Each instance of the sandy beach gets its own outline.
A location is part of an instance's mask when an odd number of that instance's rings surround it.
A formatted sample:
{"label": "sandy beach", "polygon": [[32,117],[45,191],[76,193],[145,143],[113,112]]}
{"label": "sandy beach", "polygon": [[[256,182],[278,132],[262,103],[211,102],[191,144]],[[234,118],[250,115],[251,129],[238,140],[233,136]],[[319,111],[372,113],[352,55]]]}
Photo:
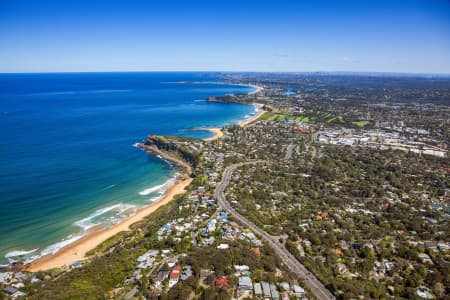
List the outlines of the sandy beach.
{"label": "sandy beach", "polygon": [[[261,108],[265,105],[258,103],[254,103],[252,104],[258,108],[258,112],[256,115],[244,120],[238,124],[240,125],[238,126],[244,127],[248,125],[257,119],[265,113],[265,111]],[[222,128],[201,128],[201,130],[207,130],[215,134],[211,137],[203,139],[205,141],[212,141],[216,140],[220,138],[224,135],[221,129]]]}
{"label": "sandy beach", "polygon": [[244,127],[248,125],[260,117],[266,112],[262,109],[264,105],[259,103],[254,103],[252,104],[258,108],[258,113],[254,116],[245,120],[244,120],[238,124],[242,127]]}
{"label": "sandy beach", "polygon": [[[114,235],[120,232],[129,230],[130,225],[141,220],[162,206],[170,202],[176,195],[184,193],[187,186],[192,182],[192,178],[189,177],[190,167],[187,170],[185,165],[186,173],[179,176],[179,178],[164,194],[159,201],[153,203],[138,210],[136,214],[111,227],[95,231],[87,235],[75,242],[61,249],[57,252],[55,254],[43,257],[31,263],[27,270],[34,272],[42,270],[46,270],[54,268],[68,266],[74,262],[86,259],[86,253]],[[174,161],[174,160],[164,154],[164,158]]]}
{"label": "sandy beach", "polygon": [[[257,93],[264,89],[263,87],[251,84],[241,84],[233,83],[230,85],[245,86],[249,86],[255,88],[255,91],[249,92],[248,95],[256,94]],[[224,84],[230,84],[225,82],[224,82]]]}
{"label": "sandy beach", "polygon": [[214,134],[212,137],[206,138],[202,140],[206,141],[211,141],[216,140],[222,137],[223,136],[223,132],[222,132],[221,128],[204,128],[204,130],[207,130]]}
{"label": "sandy beach", "polygon": [[265,88],[259,86],[253,85],[247,85],[250,86],[256,89],[255,91],[248,93],[249,95],[258,93],[259,92]]}

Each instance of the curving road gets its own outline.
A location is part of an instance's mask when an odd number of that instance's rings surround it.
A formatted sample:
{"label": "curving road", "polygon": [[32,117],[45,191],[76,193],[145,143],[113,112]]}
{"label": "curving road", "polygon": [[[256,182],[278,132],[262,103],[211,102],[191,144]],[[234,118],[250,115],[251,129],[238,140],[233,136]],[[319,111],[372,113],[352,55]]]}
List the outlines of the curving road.
{"label": "curving road", "polygon": [[249,227],[252,231],[256,233],[269,244],[290,270],[303,280],[305,284],[317,299],[323,300],[328,299],[336,299],[326,287],[311,273],[276,239],[258,227],[236,211],[227,201],[224,194],[224,190],[227,186],[229,184],[232,173],[239,167],[244,165],[262,163],[266,161],[258,161],[252,161],[244,163],[233,164],[225,169],[221,182],[217,186],[215,192],[215,196],[220,207],[226,211],[240,222]]}

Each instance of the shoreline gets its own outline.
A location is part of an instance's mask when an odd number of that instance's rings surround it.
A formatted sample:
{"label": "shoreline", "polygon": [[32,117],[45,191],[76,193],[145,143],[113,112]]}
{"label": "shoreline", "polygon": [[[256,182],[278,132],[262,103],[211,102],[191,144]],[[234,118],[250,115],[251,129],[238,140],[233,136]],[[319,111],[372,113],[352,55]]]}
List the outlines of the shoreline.
{"label": "shoreline", "polygon": [[267,111],[263,110],[264,105],[260,103],[253,103],[251,104],[258,108],[258,113],[255,115],[249,118],[244,120],[239,123],[239,126],[243,127],[247,126],[262,116],[262,115]]}
{"label": "shoreline", "polygon": [[236,83],[232,83],[225,81],[217,81],[219,82],[214,81],[210,82],[192,81],[193,82],[187,81],[182,81],[178,82],[173,82],[171,83],[188,84],[206,84],[225,85],[245,86],[253,87],[257,90],[248,93],[249,95],[257,93],[264,89],[263,87],[256,85],[252,84]]}
{"label": "shoreline", "polygon": [[[128,231],[130,226],[135,223],[142,220],[162,206],[167,204],[174,199],[175,196],[184,193],[186,188],[193,180],[190,176],[192,169],[190,165],[156,148],[142,144],[137,144],[137,147],[154,155],[160,155],[162,158],[171,161],[185,170],[157,201],[138,209],[135,214],[123,220],[118,223],[106,228],[99,226],[94,228],[84,236],[70,244],[60,249],[55,253],[41,257],[30,263],[24,269],[31,272],[42,271],[57,268],[64,268],[75,262],[81,261],[89,259],[85,254],[113,236],[124,231]],[[211,127],[205,128],[196,128],[196,130],[206,130],[215,134],[211,137],[203,139],[205,141],[213,141],[222,138],[224,134],[221,128]],[[251,103],[259,109],[257,114],[238,123],[240,127],[245,127],[266,112],[262,109],[263,105],[258,103]],[[236,84],[234,85],[250,86],[255,88],[256,90],[247,94],[253,94],[257,93],[263,89],[262,87],[245,84]]]}
{"label": "shoreline", "polygon": [[217,127],[209,127],[207,128],[198,128],[198,130],[205,130],[210,132],[214,134],[213,135],[212,137],[204,138],[203,141],[212,141],[222,138],[224,134],[221,128]]}
{"label": "shoreline", "polygon": [[235,84],[233,85],[245,86],[249,86],[255,88],[255,91],[249,92],[248,95],[256,94],[257,93],[263,90],[264,89],[263,87],[251,84]]}
{"label": "shoreline", "polygon": [[175,182],[163,194],[160,199],[148,205],[142,207],[132,216],[110,227],[92,231],[78,240],[60,249],[56,253],[39,258],[28,265],[25,269],[28,271],[34,272],[58,268],[68,267],[71,264],[78,261],[82,261],[87,259],[86,253],[93,249],[119,232],[128,231],[130,226],[135,223],[142,220],[162,206],[167,204],[174,199],[175,196],[184,193],[187,186],[191,183],[193,179],[189,177],[192,168],[186,163],[180,164],[179,160],[163,152],[148,148],[144,145],[140,144],[139,148],[160,156],[175,163],[185,169],[185,172],[177,178]]}
{"label": "shoreline", "polygon": [[[238,123],[240,127],[244,127],[247,126],[256,120],[260,117],[266,112],[262,109],[264,105],[259,103],[252,103],[251,105],[255,106],[258,110],[257,114],[241,121]],[[213,136],[206,138],[203,139],[203,141],[213,141],[222,138],[224,134],[222,130],[222,128],[216,127],[201,127],[199,128],[194,128],[194,130],[204,130],[209,131],[214,134],[213,135]],[[254,93],[255,93],[259,91],[255,91]]]}

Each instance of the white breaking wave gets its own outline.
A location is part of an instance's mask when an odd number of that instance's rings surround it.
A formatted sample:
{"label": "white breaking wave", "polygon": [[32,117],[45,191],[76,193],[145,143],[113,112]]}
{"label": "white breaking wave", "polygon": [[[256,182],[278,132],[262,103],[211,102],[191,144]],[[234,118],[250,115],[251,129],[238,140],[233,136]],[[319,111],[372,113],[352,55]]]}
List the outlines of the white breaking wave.
{"label": "white breaking wave", "polygon": [[[71,235],[67,238],[57,243],[51,245],[45,248],[38,254],[32,256],[26,257],[25,258],[24,263],[30,263],[35,260],[41,257],[48,255],[54,254],[60,250],[62,248],[80,239],[85,235],[82,234],[80,235],[73,236]],[[10,260],[11,263],[14,260]]]}
{"label": "white breaking wave", "polygon": [[29,257],[29,254],[33,253],[39,249],[37,247],[36,249],[30,250],[18,250],[12,251],[6,254],[5,257],[8,261],[10,263],[16,262],[18,260],[24,260],[25,263],[28,263],[38,257],[37,255]]}
{"label": "white breaking wave", "polygon": [[144,190],[140,192],[138,193],[143,196],[148,195],[155,192],[160,192],[158,193],[162,194],[174,183],[175,179],[175,177],[168,180],[164,183],[160,185],[154,186],[150,188]]}
{"label": "white breaking wave", "polygon": [[104,188],[103,190],[107,190],[112,188],[116,186],[117,185],[114,184],[110,185]]}
{"label": "white breaking wave", "polygon": [[[58,242],[50,245],[41,250],[38,248],[31,250],[17,250],[9,252],[5,256],[10,263],[19,260],[29,263],[41,257],[54,254],[63,248],[71,244],[84,237],[88,233],[88,229],[101,224],[115,224],[123,220],[125,212],[128,216],[131,209],[133,214],[137,211],[138,206],[130,204],[119,203],[95,211],[85,218],[77,221],[73,224],[83,230],[79,233],[70,235]],[[175,181],[179,173],[176,173],[174,177],[161,184],[144,190],[139,193],[141,195],[148,195],[155,192],[159,192],[159,195],[147,200],[152,203],[161,199],[162,195]],[[114,187],[115,185],[106,186],[106,189]],[[108,213],[110,213],[103,217],[101,216]]]}
{"label": "white breaking wave", "polygon": [[42,250],[39,255],[40,256],[30,257],[31,260],[33,260],[43,256],[51,254],[54,254],[62,248],[80,239],[85,235],[83,234],[79,234],[81,235],[77,235],[73,236],[71,234],[68,238],[64,239],[61,241],[51,245]]}
{"label": "white breaking wave", "polygon": [[[122,214],[130,209],[135,213],[138,207],[134,205],[120,203],[97,210],[87,217],[75,222],[74,224],[82,229],[81,233],[70,235],[58,242],[48,246],[38,253],[34,253],[39,250],[38,248],[31,250],[18,250],[12,251],[6,254],[5,257],[11,263],[19,259],[24,261],[25,263],[29,263],[43,256],[54,254],[63,248],[77,241],[86,235],[88,229],[98,225],[104,224],[107,220],[111,225],[120,222],[123,218]],[[94,222],[94,219],[99,217],[103,214],[114,211],[114,216],[110,216],[99,220],[98,222]]]}
{"label": "white breaking wave", "polygon": [[93,222],[94,219],[108,212],[113,211],[117,211],[117,214],[121,214],[130,209],[136,209],[135,205],[119,203],[105,208],[99,209],[94,212],[87,217],[75,222],[74,224],[84,230],[88,230],[88,229],[101,224],[104,222]]}
{"label": "white breaking wave", "polygon": [[139,144],[141,144],[145,142],[143,141],[140,143],[135,143],[131,146],[138,149],[142,151],[146,151],[146,150],[140,147],[139,148]]}
{"label": "white breaking wave", "polygon": [[34,252],[38,250],[38,248],[32,250],[26,251],[28,250],[20,250],[12,251],[6,254],[5,257],[6,258],[12,258],[22,256],[33,253]]}
{"label": "white breaking wave", "polygon": [[156,186],[155,186],[144,190],[138,193],[143,196],[148,195],[154,192],[161,191],[163,189],[164,185],[164,184]]}
{"label": "white breaking wave", "polygon": [[162,196],[160,195],[161,196],[156,196],[149,199],[147,200],[151,203],[155,202],[159,200],[160,200]]}

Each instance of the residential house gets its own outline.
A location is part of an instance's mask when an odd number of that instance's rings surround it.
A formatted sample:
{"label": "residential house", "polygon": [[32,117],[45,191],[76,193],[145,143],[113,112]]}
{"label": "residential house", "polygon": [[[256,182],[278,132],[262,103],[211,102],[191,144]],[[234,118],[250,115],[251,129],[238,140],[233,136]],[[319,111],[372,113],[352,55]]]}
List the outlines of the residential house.
{"label": "residential house", "polygon": [[260,283],[255,283],[254,286],[254,292],[255,296],[260,297],[262,296],[262,288]]}
{"label": "residential house", "polygon": [[428,254],[424,253],[420,253],[419,255],[418,253],[419,260],[420,258],[422,262],[425,263],[433,264],[433,262]]}
{"label": "residential house", "polygon": [[238,280],[238,290],[241,291],[252,290],[253,288],[252,281],[250,277],[246,276],[240,276]]}
{"label": "residential house", "polygon": [[222,277],[217,278],[215,281],[215,287],[218,288],[228,288],[230,283],[228,278],[227,280],[227,278],[222,276]]}
{"label": "residential house", "polygon": [[181,266],[175,266],[174,268],[173,266],[171,273],[170,271],[169,280],[169,288],[173,287],[179,280],[180,275],[181,271]]}
{"label": "residential house", "polygon": [[224,250],[229,249],[229,244],[226,244],[222,243],[218,245],[217,248],[218,249]]}
{"label": "residential house", "polygon": [[192,266],[190,265],[188,265],[184,267],[182,272],[180,278],[182,281],[186,281],[191,275],[192,277],[193,272],[192,271]]}
{"label": "residential house", "polygon": [[263,282],[261,283],[264,295],[264,297],[269,298],[271,298],[270,286],[268,282]]}
{"label": "residential house", "polygon": [[69,267],[73,269],[74,268],[76,268],[81,267],[81,263],[79,262],[75,262],[69,265]]}
{"label": "residential house", "polygon": [[3,291],[7,294],[11,295],[15,294],[18,290],[10,286],[7,286]]}
{"label": "residential house", "polygon": [[297,284],[298,285],[292,285],[292,289],[294,293],[297,298],[300,298],[304,296],[305,290]]}
{"label": "residential house", "polygon": [[260,256],[261,254],[260,248],[258,247],[253,248],[251,249],[253,253],[257,256]]}
{"label": "residential house", "polygon": [[155,288],[159,288],[162,284],[165,279],[167,278],[168,272],[162,270],[158,272],[156,278],[153,280]]}
{"label": "residential house", "polygon": [[288,282],[282,282],[281,281],[280,286],[284,291],[290,291],[290,286]]}
{"label": "residential house", "polygon": [[242,272],[240,273],[247,271],[251,270],[250,269],[249,266],[245,265],[234,265],[234,267],[237,272]]}
{"label": "residential house", "polygon": [[279,300],[280,297],[277,289],[275,285],[274,284],[270,284],[270,288],[272,299]]}

